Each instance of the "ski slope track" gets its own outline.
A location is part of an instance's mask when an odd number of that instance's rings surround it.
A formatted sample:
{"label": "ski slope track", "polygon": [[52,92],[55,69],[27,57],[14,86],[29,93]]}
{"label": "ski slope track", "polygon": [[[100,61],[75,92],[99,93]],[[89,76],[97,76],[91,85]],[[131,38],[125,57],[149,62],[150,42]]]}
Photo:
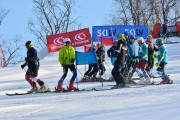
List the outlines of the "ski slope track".
{"label": "ski slope track", "polygon": [[[180,43],[175,44],[166,44],[169,58],[169,62],[166,66],[166,71],[170,76],[174,83],[175,84],[161,85],[151,85],[142,87],[126,88],[110,90],[100,91],[84,91],[78,92],[56,93],[31,94],[25,95],[11,96],[7,96],[6,93],[25,92],[31,89],[30,86],[24,78],[25,71],[20,68],[20,64],[11,67],[5,68],[0,68],[0,120],[45,120],[113,120],[180,120]],[[46,55],[47,56],[40,60],[41,65],[39,72],[39,78],[41,78],[52,91],[57,85],[57,83],[60,78],[62,74],[62,68],[58,61],[58,52],[57,52]],[[79,89],[90,89],[94,88],[101,89],[105,89],[109,88],[113,85],[115,85],[115,82],[104,82],[103,84],[100,82],[88,82],[86,83],[79,83],[78,86]],[[80,65],[82,66],[77,66],[78,70],[78,76],[76,80],[78,82],[84,73],[85,65]],[[69,71],[68,75],[64,82],[64,87],[68,86],[72,73]],[[107,70],[105,75],[110,78],[111,72],[106,63],[105,65]],[[110,63],[110,59],[106,56],[107,62],[111,69],[113,68]],[[155,78],[156,84],[162,80],[159,78]],[[152,73],[155,75],[157,75],[155,66]],[[79,48],[76,50],[83,50],[83,48]],[[137,74],[134,74],[134,77],[137,77]],[[106,51],[107,49],[110,47],[106,47]]]}

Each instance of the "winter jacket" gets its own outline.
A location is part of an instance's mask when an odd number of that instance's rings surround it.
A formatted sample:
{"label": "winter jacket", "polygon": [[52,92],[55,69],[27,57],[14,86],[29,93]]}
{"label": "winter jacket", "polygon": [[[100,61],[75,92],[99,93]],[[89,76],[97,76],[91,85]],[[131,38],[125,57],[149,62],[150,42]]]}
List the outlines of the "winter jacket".
{"label": "winter jacket", "polygon": [[98,60],[103,61],[105,60],[105,51],[100,48],[98,48],[96,52],[96,53]]}
{"label": "winter jacket", "polygon": [[117,57],[118,53],[117,55],[117,52],[115,52],[116,48],[117,47],[113,45],[113,46],[108,49],[107,52],[108,57],[112,58],[113,57]]}
{"label": "winter jacket", "polygon": [[146,43],[143,43],[139,45],[138,56],[139,56],[139,60],[144,60],[148,61],[148,45],[147,47]]}
{"label": "winter jacket", "polygon": [[127,45],[125,40],[119,40],[117,43],[117,50],[115,50],[119,52],[116,60],[114,64],[116,68],[117,69],[118,69],[123,66],[121,65],[124,64],[127,52]]}
{"label": "winter jacket", "polygon": [[70,65],[74,64],[75,58],[75,51],[73,47],[71,46],[66,46],[66,45],[62,47],[59,52],[59,58],[58,59],[61,65]]}
{"label": "winter jacket", "polygon": [[148,46],[148,61],[152,61],[150,60],[154,59],[154,51],[156,51],[157,53],[158,49],[157,47],[156,49],[156,45],[155,47],[152,42],[147,40],[146,43]]}
{"label": "winter jacket", "polygon": [[128,51],[127,54],[128,58],[135,56],[133,57],[137,56],[136,55],[135,51],[136,53],[135,48],[135,44],[130,42],[128,42],[127,47],[128,47]]}
{"label": "winter jacket", "polygon": [[157,59],[158,57],[158,62],[168,63],[168,61],[167,50],[165,45],[161,45],[159,48],[158,54]]}
{"label": "winter jacket", "polygon": [[28,66],[30,68],[36,65],[39,65],[39,58],[38,58],[36,49],[34,49],[33,47],[27,51],[27,57],[25,58]]}

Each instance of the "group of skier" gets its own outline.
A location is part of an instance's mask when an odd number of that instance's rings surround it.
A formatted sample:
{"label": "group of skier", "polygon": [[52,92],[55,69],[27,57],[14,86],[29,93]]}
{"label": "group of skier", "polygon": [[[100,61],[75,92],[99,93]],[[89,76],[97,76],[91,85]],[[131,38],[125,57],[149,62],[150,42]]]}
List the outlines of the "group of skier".
{"label": "group of skier", "polygon": [[[162,39],[157,39],[156,41],[156,45],[153,44],[152,39],[153,39],[152,35],[148,35],[146,40],[145,42],[144,38],[140,37],[136,40],[139,46],[138,50],[138,54],[136,55],[135,39],[134,35],[130,35],[129,36],[127,32],[124,32],[124,34],[119,34],[118,39],[118,40],[114,42],[112,46],[107,50],[107,54],[110,59],[111,57],[111,62],[114,67],[113,68],[111,72],[112,75],[114,80],[116,81],[116,86],[115,84],[114,88],[118,87],[122,87],[128,85],[130,84],[128,83],[139,84],[153,84],[152,75],[152,70],[154,66],[154,64],[157,66],[157,71],[159,75],[160,75],[162,79],[161,84],[170,84],[171,82],[169,76],[165,73],[164,68],[167,63],[167,50],[164,44]],[[88,70],[84,75],[83,81],[88,80],[89,80],[91,76],[92,75],[88,76],[92,68],[90,64]],[[132,80],[132,77],[135,71],[136,71],[140,79],[141,80],[137,83]],[[104,58],[103,56],[103,60],[98,61],[98,65],[95,66],[102,66],[105,68],[103,62],[104,62]],[[106,70],[99,67],[99,71],[104,71],[99,73],[100,80],[104,72]],[[92,44],[94,47],[91,46],[90,51],[93,47],[93,51],[97,53],[98,55],[98,51],[96,51],[94,44]],[[96,67],[96,71],[95,77],[97,73],[98,72],[97,67]],[[155,61],[157,57],[157,63],[155,64]],[[155,54],[155,52],[158,52],[158,55]],[[104,51],[100,53],[105,53],[105,51]],[[90,80],[94,80],[94,78]]]}
{"label": "group of skier", "polygon": [[[157,70],[162,79],[161,84],[170,84],[170,80],[168,76],[165,72],[164,69],[167,62],[167,50],[164,44],[162,39],[157,39],[156,42],[157,47],[153,44],[151,35],[148,36],[146,41],[141,37],[136,40],[139,46],[138,55],[136,55],[135,39],[134,35],[130,35],[126,32],[118,35],[118,40],[114,42],[112,47],[107,51],[107,55],[111,58],[111,62],[113,66],[111,73],[113,77],[117,84],[112,88],[116,88],[125,86],[129,83],[137,83],[132,80],[133,73],[136,71],[140,79],[139,84],[151,84],[152,82],[151,80],[152,76],[151,72],[154,65],[155,59],[157,57],[158,61],[155,65],[157,66]],[[25,78],[29,83],[33,88],[28,92],[32,93],[33,92],[48,92],[50,91],[47,87],[43,81],[38,78],[37,79],[39,67],[39,60],[36,49],[33,46],[31,41],[26,41],[25,45],[27,49],[27,57],[25,58],[25,62],[21,67],[23,70],[26,65],[28,68],[26,71]],[[59,81],[56,89],[54,90],[57,92],[61,92],[65,90],[63,87],[63,82],[67,75],[69,68],[73,74],[69,84],[68,90],[72,91],[78,89],[74,85],[75,78],[77,77],[77,70],[75,64],[74,65],[75,59],[75,52],[74,48],[70,45],[72,41],[68,38],[65,38],[64,41],[65,45],[60,49],[58,59],[60,63],[63,68],[63,74]],[[106,69],[104,65],[105,59],[105,47],[102,43],[98,47],[94,44],[92,44],[89,50],[95,51],[98,63],[94,64],[89,64],[89,69],[85,72],[84,76],[84,80],[92,78],[95,79],[98,72],[99,72],[98,78],[102,78],[105,73]],[[159,52],[157,56],[156,55],[155,52]]]}
{"label": "group of skier", "polygon": [[[157,63],[155,64],[157,67],[157,71],[159,75],[160,75],[162,79],[161,84],[170,84],[171,82],[169,76],[165,73],[164,68],[168,61],[167,60],[167,51],[166,47],[163,43],[163,39],[157,39],[156,42],[157,47],[153,44],[152,40],[152,36],[150,35],[147,36],[147,40],[145,42],[144,38],[140,37],[136,40],[139,46],[138,50],[138,54],[136,56],[136,49],[134,42],[135,42],[134,38],[135,39],[133,35],[129,35],[129,37],[125,38],[122,33],[118,36],[118,40],[116,44],[116,50],[118,53],[117,57],[114,63],[114,67],[112,71],[112,75],[116,81],[116,85],[113,87],[115,88],[124,86],[129,85],[130,82],[135,83],[132,79],[132,74],[136,71],[140,79],[141,80],[137,83],[140,84],[153,84],[153,81],[150,79],[154,76],[152,76],[152,68],[153,68],[156,57],[157,57]],[[155,52],[158,52],[158,55],[155,54]]]}

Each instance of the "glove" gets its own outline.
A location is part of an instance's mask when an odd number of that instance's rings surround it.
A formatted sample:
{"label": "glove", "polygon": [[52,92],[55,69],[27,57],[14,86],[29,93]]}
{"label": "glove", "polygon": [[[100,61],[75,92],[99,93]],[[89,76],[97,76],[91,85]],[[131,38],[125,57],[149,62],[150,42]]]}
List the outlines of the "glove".
{"label": "glove", "polygon": [[25,61],[28,61],[27,57],[26,56]]}
{"label": "glove", "polygon": [[75,61],[74,57],[71,61],[71,63],[74,63]]}
{"label": "glove", "polygon": [[65,64],[61,64],[61,65],[64,69],[66,66]]}
{"label": "glove", "polygon": [[155,54],[153,54],[153,59],[156,59],[157,57],[157,55]]}
{"label": "glove", "polygon": [[20,68],[25,69],[23,68],[27,65],[24,64],[20,66],[22,67]]}
{"label": "glove", "polygon": [[160,63],[159,62],[154,65],[158,68],[160,68]]}

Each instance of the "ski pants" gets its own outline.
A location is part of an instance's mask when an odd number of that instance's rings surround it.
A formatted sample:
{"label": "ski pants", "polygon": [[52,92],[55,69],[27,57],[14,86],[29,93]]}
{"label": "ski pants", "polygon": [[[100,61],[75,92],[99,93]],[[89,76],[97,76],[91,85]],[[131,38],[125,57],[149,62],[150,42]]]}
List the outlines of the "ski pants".
{"label": "ski pants", "polygon": [[37,77],[38,76],[39,66],[40,65],[30,65],[32,66],[28,66],[28,68],[26,72],[26,76]]}
{"label": "ski pants", "polygon": [[153,56],[148,56],[148,62],[146,63],[148,63],[146,68],[146,72],[147,71],[149,75],[151,75],[151,71],[154,65],[154,60]]}
{"label": "ski pants", "polygon": [[88,74],[89,77],[93,77],[92,76],[95,78],[97,74],[98,70],[98,64],[93,64],[93,66],[91,67],[93,67],[92,71]]}
{"label": "ski pants", "polygon": [[111,73],[114,78],[114,79],[116,82],[116,84],[125,84],[124,80],[124,76],[122,75],[119,67],[115,66],[114,67],[112,70],[112,73]]}
{"label": "ski pants", "polygon": [[93,64],[89,64],[88,70],[86,71],[84,75],[87,76],[91,71],[93,67]]}
{"label": "ski pants", "polygon": [[98,60],[99,69],[100,71],[99,70],[99,75],[102,76],[106,70],[103,62],[101,61],[103,60]]}
{"label": "ski pants", "polygon": [[167,78],[168,77],[166,73],[165,72],[165,68],[164,70],[166,63],[161,62],[159,66],[161,66],[157,68],[157,72],[161,77],[163,80]]}
{"label": "ski pants", "polygon": [[61,78],[58,83],[63,83],[64,79],[66,78],[68,71],[69,68],[73,74],[71,80],[70,78],[70,82],[74,82],[74,81],[77,76],[77,71],[74,64],[70,65],[67,65],[63,66],[63,74]]}

